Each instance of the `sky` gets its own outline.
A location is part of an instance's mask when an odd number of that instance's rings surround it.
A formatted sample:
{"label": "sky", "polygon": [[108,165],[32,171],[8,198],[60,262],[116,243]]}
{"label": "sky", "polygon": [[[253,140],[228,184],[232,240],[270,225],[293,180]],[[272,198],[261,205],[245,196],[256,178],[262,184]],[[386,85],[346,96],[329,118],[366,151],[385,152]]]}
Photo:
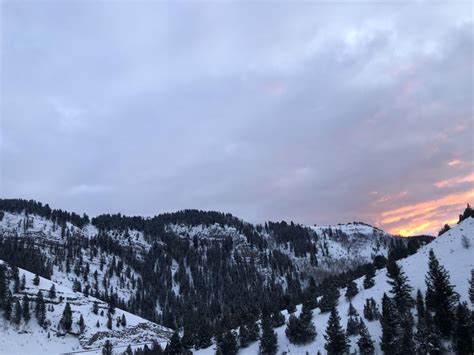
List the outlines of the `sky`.
{"label": "sky", "polygon": [[150,216],[163,212],[191,208],[229,212],[250,222],[285,220],[308,224],[324,224],[363,221],[402,235],[436,233],[444,223],[455,223],[466,204],[474,200],[474,38],[473,5],[471,1],[360,1],[352,2],[306,1],[58,1],[0,1],[0,193],[2,197],[36,199],[51,206],[92,215],[107,213]]}

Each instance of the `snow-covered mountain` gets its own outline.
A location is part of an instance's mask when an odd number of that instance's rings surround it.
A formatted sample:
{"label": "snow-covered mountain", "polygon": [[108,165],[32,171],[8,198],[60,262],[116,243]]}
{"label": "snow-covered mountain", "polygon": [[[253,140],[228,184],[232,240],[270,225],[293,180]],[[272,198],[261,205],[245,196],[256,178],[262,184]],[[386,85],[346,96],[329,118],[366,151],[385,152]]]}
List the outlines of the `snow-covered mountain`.
{"label": "snow-covered mountain", "polygon": [[[429,244],[419,249],[417,253],[399,261],[398,264],[405,273],[413,290],[412,296],[415,300],[417,289],[426,292],[425,276],[428,271],[428,258],[430,250],[434,252],[441,265],[443,265],[449,273],[451,282],[455,287],[455,291],[459,294],[461,302],[465,301],[469,303],[469,279],[474,268],[474,218],[468,218]],[[319,350],[322,354],[326,352],[324,347],[325,343],[324,335],[330,313],[321,313],[317,307],[313,312],[312,320],[316,328],[317,335],[314,341],[300,346],[291,344],[285,334],[286,324],[275,329],[278,336],[278,352],[295,355],[316,354]],[[375,299],[380,310],[380,301],[384,293],[390,294],[390,287],[388,283],[387,270],[384,268],[377,271],[374,279],[375,285],[371,288],[365,290],[363,284],[364,278],[355,279],[359,292],[352,300],[353,305],[362,318],[366,300],[371,298]],[[368,321],[363,319],[375,343],[375,354],[382,354],[380,347],[380,341],[382,332],[379,320]],[[341,289],[337,310],[341,318],[341,324],[345,329],[348,318],[349,301],[344,297],[345,289]],[[259,344],[256,342],[247,347],[239,350],[239,354],[244,355],[258,354]],[[350,336],[351,351],[358,351],[357,342],[358,336]],[[214,347],[197,351],[196,354],[203,355],[213,354]],[[446,345],[448,353],[455,353],[449,341]],[[298,305],[295,314],[298,315],[301,311],[301,305]],[[283,311],[287,323],[289,316],[288,311]],[[414,308],[412,314],[417,315]]]}
{"label": "snow-covered mountain", "polygon": [[395,251],[398,259],[415,252],[426,240],[393,236],[376,228],[359,222],[330,226],[308,226],[283,222],[252,225],[227,214],[189,210],[147,218],[116,215],[102,215],[92,219],[49,208],[33,201],[17,200],[0,200],[0,257],[11,264],[39,274],[78,295],[82,292],[104,301],[114,298],[118,307],[157,324],[179,330],[190,346],[197,345],[201,327],[209,328],[208,338],[223,329],[237,326],[249,316],[257,317],[265,307],[284,309],[291,303],[299,303],[312,277],[317,282],[336,275],[341,286],[349,279],[365,274],[366,269],[376,258],[383,259]]}
{"label": "snow-covered mountain", "polygon": [[[125,348],[129,345],[137,345],[150,344],[155,341],[166,344],[173,332],[169,329],[117,308],[111,317],[111,329],[107,328],[108,318],[108,304],[91,296],[86,296],[80,292],[76,292],[67,287],[39,276],[37,285],[33,282],[35,274],[19,268],[19,278],[26,281],[23,289],[15,294],[12,281],[9,286],[14,302],[18,299],[21,304],[26,294],[30,305],[31,318],[27,323],[23,318],[19,324],[1,318],[0,354],[23,354],[27,355],[68,353],[77,352],[94,354],[100,352],[107,339],[116,349]],[[46,309],[46,320],[41,327],[35,317],[35,308],[40,290],[43,296]],[[61,329],[60,322],[67,302],[70,306],[72,313],[72,326],[70,331],[66,332]],[[7,264],[0,260],[0,264],[7,266],[7,274],[11,272],[11,268]],[[53,285],[55,289],[55,297],[50,297],[50,291]],[[79,324],[81,314],[84,321],[83,330]],[[94,303],[96,303],[96,313],[94,313]]]}

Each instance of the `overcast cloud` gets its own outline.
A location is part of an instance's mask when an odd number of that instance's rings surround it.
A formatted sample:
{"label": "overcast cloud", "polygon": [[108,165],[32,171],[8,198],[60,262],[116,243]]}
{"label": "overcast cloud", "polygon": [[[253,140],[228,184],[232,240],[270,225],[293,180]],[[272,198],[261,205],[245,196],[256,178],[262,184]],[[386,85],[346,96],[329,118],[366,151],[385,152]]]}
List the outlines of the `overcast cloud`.
{"label": "overcast cloud", "polygon": [[402,234],[436,232],[444,222],[452,222],[465,204],[474,198],[473,3],[420,1],[336,3],[324,2],[256,2],[10,1],[1,1],[1,127],[0,136],[1,196],[37,199],[54,207],[95,214],[109,212],[149,215],[186,208],[210,209],[229,212],[252,222],[283,219],[312,224],[334,223],[361,220]]}

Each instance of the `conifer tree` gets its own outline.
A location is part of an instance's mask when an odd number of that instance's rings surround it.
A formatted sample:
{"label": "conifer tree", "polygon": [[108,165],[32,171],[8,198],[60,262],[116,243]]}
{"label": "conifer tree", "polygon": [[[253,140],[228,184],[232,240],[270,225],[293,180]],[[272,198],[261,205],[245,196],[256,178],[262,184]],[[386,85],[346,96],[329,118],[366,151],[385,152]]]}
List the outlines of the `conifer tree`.
{"label": "conifer tree", "polygon": [[472,269],[471,272],[471,277],[469,281],[469,298],[472,305],[474,305],[474,269]]}
{"label": "conifer tree", "polygon": [[184,350],[181,343],[181,339],[178,332],[176,331],[175,331],[172,336],[169,343],[166,348],[164,352],[164,353],[168,355],[181,354]]}
{"label": "conifer tree", "polygon": [[339,299],[340,294],[339,291],[335,285],[329,285],[329,287],[324,290],[323,293],[321,300],[320,298],[319,306],[321,313],[330,312],[333,308],[337,307]]}
{"label": "conifer tree", "polygon": [[264,317],[262,320],[262,337],[261,335],[259,350],[260,348],[260,354],[265,355],[275,355],[277,351],[278,346],[277,345],[277,335],[273,329],[271,321],[269,317]]}
{"label": "conifer tree", "polygon": [[424,298],[422,293],[418,288],[416,300],[417,318],[418,323],[422,320],[424,316],[426,311],[425,312]]}
{"label": "conifer tree", "polygon": [[357,334],[359,333],[359,329],[358,312],[357,311],[352,304],[351,302],[349,305],[348,313],[348,317],[346,331],[348,336],[358,335]]}
{"label": "conifer tree", "polygon": [[366,299],[366,303],[365,303],[363,312],[366,319],[370,321],[377,320],[380,318],[379,310],[375,301],[373,298],[368,298],[370,299]]}
{"label": "conifer tree", "polygon": [[234,333],[229,330],[224,333],[224,334],[222,338],[222,341],[220,345],[220,348],[223,354],[236,355],[238,349],[236,337]]}
{"label": "conifer tree", "polygon": [[50,289],[48,294],[48,298],[53,299],[57,298],[56,297],[56,291],[55,286],[53,283]]}
{"label": "conifer tree", "polygon": [[343,329],[340,324],[340,318],[336,308],[333,308],[330,315],[324,337],[326,341],[324,348],[326,349],[328,355],[338,355],[347,354],[349,349],[349,343],[345,333]]}
{"label": "conifer tree", "polygon": [[358,294],[358,290],[357,285],[355,282],[356,281],[353,281],[349,282],[348,286],[347,286],[345,295],[346,299],[350,301]]}
{"label": "conifer tree", "polygon": [[402,318],[402,330],[403,334],[402,335],[401,348],[402,354],[415,354],[415,346],[413,330],[414,326],[414,320],[411,312],[409,310]]}
{"label": "conifer tree", "polygon": [[375,266],[374,268],[373,264],[370,264],[368,271],[365,276],[363,283],[363,285],[365,289],[369,289],[373,287],[375,284],[374,278],[375,276]]}
{"label": "conifer tree", "polygon": [[21,305],[18,299],[16,299],[14,305],[14,311],[13,320],[16,325],[19,325],[21,321],[22,315],[22,310]]}
{"label": "conifer tree", "polygon": [[110,311],[107,314],[107,328],[111,330],[113,326],[112,315]]}
{"label": "conifer tree", "polygon": [[401,326],[399,322],[400,318],[396,307],[393,301],[384,293],[382,300],[382,314],[380,319],[382,331],[381,348],[384,353],[388,355],[397,354],[401,346]]}
{"label": "conifer tree", "polygon": [[245,324],[241,324],[239,328],[239,343],[241,348],[244,348],[248,346],[250,342],[249,339],[249,335],[248,330]]}
{"label": "conifer tree", "polygon": [[11,319],[12,309],[13,308],[12,301],[11,293],[7,292],[6,301],[4,307],[4,317],[6,320],[10,320]]}
{"label": "conifer tree", "polygon": [[124,327],[125,327],[127,323],[126,320],[125,314],[122,314],[121,319],[121,326]]}
{"label": "conifer tree", "polygon": [[374,342],[364,322],[360,318],[359,335],[360,335],[357,344],[361,355],[373,355],[375,352],[374,346]]}
{"label": "conifer tree", "polygon": [[63,329],[67,332],[68,332],[71,330],[72,324],[72,311],[69,302],[67,302],[61,318],[60,323]]}
{"label": "conifer tree", "polygon": [[102,349],[102,355],[113,355],[113,347],[110,341],[108,340],[106,340]]}
{"label": "conifer tree", "polygon": [[195,341],[195,345],[197,349],[204,349],[209,347],[212,343],[212,335],[210,330],[210,326],[207,324],[203,324],[203,325],[199,327],[197,334],[196,340]]}
{"label": "conifer tree", "polygon": [[417,325],[417,330],[415,334],[416,353],[425,355],[428,354],[441,354],[443,349],[441,341],[441,336],[433,322],[432,317],[428,310]]}
{"label": "conifer tree", "polygon": [[23,296],[22,303],[22,312],[23,318],[25,321],[27,324],[31,317],[29,307],[29,299],[27,295],[26,294]]}
{"label": "conifer tree", "polygon": [[21,278],[20,285],[20,290],[25,290],[26,286],[26,278],[24,273]]}
{"label": "conifer tree", "polygon": [[474,337],[472,319],[473,317],[466,302],[458,304],[456,311],[456,322],[454,334],[454,341],[456,349],[458,354],[473,354],[474,350],[473,337]]}
{"label": "conifer tree", "polygon": [[38,274],[35,274],[35,276],[33,280],[33,284],[36,286],[38,286],[40,283],[40,279]]}
{"label": "conifer tree", "polygon": [[408,283],[408,279],[400,266],[392,259],[390,259],[387,265],[387,272],[388,282],[391,286],[391,292],[399,313],[403,314],[409,310],[413,305],[413,300],[411,296],[411,293],[413,289]]}
{"label": "conifer tree", "polygon": [[[285,318],[283,314],[279,311],[273,312],[271,318],[272,326],[275,328],[279,327],[285,324]],[[311,304],[310,302],[307,303]]]}
{"label": "conifer tree", "polygon": [[0,264],[0,309],[4,309],[5,305],[7,301],[7,286],[6,271],[6,267],[4,264]]}
{"label": "conifer tree", "polygon": [[46,319],[46,309],[44,300],[43,295],[41,290],[39,290],[37,294],[36,304],[35,309],[35,315],[40,326],[43,326]]}
{"label": "conifer tree", "polygon": [[436,313],[433,320],[443,336],[448,337],[453,327],[455,309],[459,296],[454,290],[454,286],[450,282],[449,274],[439,262],[432,249],[429,253],[429,270],[425,278],[425,282],[427,287],[426,298],[426,308]]}

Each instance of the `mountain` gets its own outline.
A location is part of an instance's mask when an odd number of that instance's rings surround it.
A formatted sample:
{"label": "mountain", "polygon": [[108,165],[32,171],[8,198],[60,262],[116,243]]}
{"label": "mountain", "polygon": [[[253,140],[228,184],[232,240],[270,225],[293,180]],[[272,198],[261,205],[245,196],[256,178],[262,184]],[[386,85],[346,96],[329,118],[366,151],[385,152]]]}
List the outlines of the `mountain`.
{"label": "mountain", "polygon": [[[17,267],[16,271],[20,282],[24,277],[25,283],[17,292],[12,292],[12,305],[18,300],[22,307],[25,294],[28,298],[31,318],[27,323],[23,318],[18,324],[3,319],[0,340],[0,354],[55,354],[86,350],[101,350],[107,340],[117,349],[121,348],[125,349],[129,344],[136,345],[151,344],[156,341],[165,345],[173,332],[169,329],[117,308],[111,315],[111,329],[107,327],[109,305],[102,301],[41,277],[37,277],[34,283],[35,274]],[[45,320],[41,327],[35,316],[35,311],[38,300],[38,291],[43,294],[45,309]],[[67,332],[61,328],[60,324],[67,302],[70,306],[72,313],[72,322],[71,329]],[[10,279],[9,288],[14,291],[14,269],[0,259],[0,264],[4,267],[7,275]],[[79,322],[82,315],[84,321],[82,330]],[[55,296],[49,294],[54,284]],[[15,318],[15,309],[11,316]],[[94,306],[97,310],[97,314],[94,313]]]}
{"label": "mountain", "polygon": [[[35,201],[4,199],[0,201],[0,258],[9,263],[49,279],[57,284],[116,305],[124,310],[166,327],[181,330],[186,346],[198,348],[207,346],[211,338],[224,330],[255,321],[266,310],[283,310],[301,303],[312,281],[320,285],[315,292],[320,296],[328,282],[343,287],[351,280],[364,275],[372,266],[383,267],[389,256],[397,260],[412,254],[430,240],[425,238],[400,238],[360,222],[334,226],[311,226],[282,222],[268,222],[263,225],[251,225],[229,214],[194,210],[186,210],[148,218],[105,214],[90,219],[85,215],[54,209]],[[205,335],[199,332],[203,327],[209,330]]]}
{"label": "mountain", "polygon": [[[474,218],[468,217],[460,223],[427,245],[422,247],[414,254],[397,262],[406,275],[409,284],[413,289],[410,295],[416,300],[417,289],[426,294],[427,287],[424,281],[428,271],[429,253],[433,251],[440,264],[449,272],[450,280],[459,296],[460,301],[470,304],[469,293],[469,280],[474,269]],[[312,321],[315,326],[317,333],[315,340],[303,345],[291,344],[285,334],[286,324],[279,327],[275,329],[278,339],[278,353],[283,352],[294,355],[315,354],[319,351],[323,354],[327,352],[324,347],[326,341],[324,337],[330,313],[322,313],[320,309],[316,307],[313,311]],[[391,296],[391,287],[388,282],[387,269],[383,268],[375,272],[374,281],[374,286],[368,289],[363,286],[364,278],[355,279],[358,291],[351,302],[360,316],[364,318],[364,306],[369,298],[377,301],[379,312],[381,308],[381,300],[384,294]],[[383,353],[380,347],[380,340],[383,335],[380,320],[371,320],[363,319],[372,338],[375,342],[375,354]],[[337,309],[341,319],[341,324],[345,329],[348,319],[349,301],[344,297],[346,289],[341,287]],[[258,341],[243,349],[240,349],[239,354],[244,355],[257,354],[259,347]],[[449,338],[444,341],[445,353],[454,354],[459,353]],[[351,352],[358,350],[357,344],[358,336],[349,336]],[[208,355],[212,353],[215,345],[210,349],[197,351],[196,354]],[[297,305],[295,315],[299,315],[301,311],[301,305]],[[289,319],[288,311],[283,311],[285,318],[285,324]],[[415,307],[411,309],[413,316],[417,318],[417,311]],[[474,304],[471,304],[471,309],[474,310]]]}

